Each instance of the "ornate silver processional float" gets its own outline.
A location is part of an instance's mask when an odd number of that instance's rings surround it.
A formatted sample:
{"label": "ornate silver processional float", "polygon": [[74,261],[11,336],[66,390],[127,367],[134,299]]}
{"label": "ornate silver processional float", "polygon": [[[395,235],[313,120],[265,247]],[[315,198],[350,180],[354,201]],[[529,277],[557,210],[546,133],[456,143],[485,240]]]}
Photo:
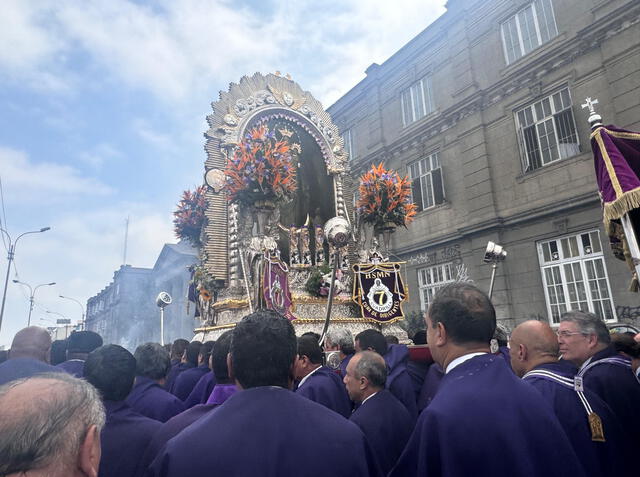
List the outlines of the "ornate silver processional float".
{"label": "ornate silver processional float", "polygon": [[210,128],[206,133],[205,191],[205,222],[201,234],[201,264],[194,272],[193,293],[203,325],[196,330],[196,339],[213,340],[258,307],[275,309],[292,321],[298,335],[311,330],[323,335],[328,326],[348,327],[354,334],[371,327],[399,336],[407,336],[397,322],[403,318],[402,304],[408,293],[403,280],[401,263],[388,261],[389,238],[396,226],[407,224],[415,213],[408,181],[379,165],[363,176],[357,193],[351,177],[343,140],[329,115],[315,98],[293,81],[280,75],[256,73],[235,83],[212,104],[213,113],[207,118]]}

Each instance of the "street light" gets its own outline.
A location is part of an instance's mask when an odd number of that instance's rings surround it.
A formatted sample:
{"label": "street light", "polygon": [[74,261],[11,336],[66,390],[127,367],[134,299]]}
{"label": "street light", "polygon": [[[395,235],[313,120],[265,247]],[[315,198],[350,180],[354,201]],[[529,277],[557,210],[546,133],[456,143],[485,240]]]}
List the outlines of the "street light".
{"label": "street light", "polygon": [[28,326],[30,326],[31,316],[34,305],[34,297],[37,289],[43,286],[52,286],[56,284],[56,282],[52,282],[48,283],[40,284],[33,288],[27,283],[14,279],[13,281],[14,283],[24,285],[28,287],[30,291],[30,306],[28,318]]}
{"label": "street light", "polygon": [[81,331],[85,329],[85,312],[83,304],[81,302],[74,298],[61,295],[59,295],[60,298],[67,299],[72,301],[76,303],[80,306],[82,314],[81,323]]}
{"label": "street light", "polygon": [[14,258],[15,254],[15,250],[17,243],[21,237],[28,234],[41,233],[50,230],[50,227],[44,227],[40,229],[35,231],[31,231],[23,233],[16,238],[15,242],[12,243],[10,234],[7,231],[0,227],[0,231],[6,235],[9,241],[8,258],[8,262],[3,294],[2,303],[0,310],[0,330],[1,330],[3,315],[5,306],[7,289],[10,270],[11,268],[11,263]]}

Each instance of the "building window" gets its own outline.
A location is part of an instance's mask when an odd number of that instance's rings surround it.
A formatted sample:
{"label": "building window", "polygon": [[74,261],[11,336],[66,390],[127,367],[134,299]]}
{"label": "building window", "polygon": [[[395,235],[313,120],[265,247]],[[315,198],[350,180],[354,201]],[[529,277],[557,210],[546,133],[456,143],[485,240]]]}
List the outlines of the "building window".
{"label": "building window", "polygon": [[559,324],[561,314],[569,310],[578,310],[591,311],[607,322],[616,320],[606,268],[599,237],[599,231],[595,230],[539,243],[537,244],[546,299],[549,316],[553,325]]}
{"label": "building window", "polygon": [[437,291],[445,285],[455,281],[455,276],[452,262],[447,264],[438,265],[420,269],[418,271],[418,280],[420,293],[421,307],[422,311],[426,311],[432,302]]}
{"label": "building window", "polygon": [[551,0],[536,0],[510,18],[501,25],[501,31],[505,57],[507,64],[510,64],[548,41],[552,38],[557,35],[557,28],[555,22]]}
{"label": "building window", "polygon": [[412,184],[412,199],[416,204],[419,212],[444,202],[445,198],[442,176],[442,171],[439,160],[438,153],[433,153],[427,157],[409,164],[408,168],[409,172],[409,177]]}
{"label": "building window", "polygon": [[422,118],[434,110],[433,103],[430,78],[426,77],[418,81],[405,90],[401,92],[401,104],[403,123],[404,127]]}
{"label": "building window", "polygon": [[577,131],[573,114],[571,98],[568,88],[563,89],[543,99],[516,112],[516,119],[524,172],[533,171],[543,166],[565,158],[577,155],[580,151]]}
{"label": "building window", "polygon": [[348,155],[348,160],[351,160],[355,158],[355,152],[353,146],[353,141],[351,129],[346,129],[343,133],[342,137],[344,142],[344,148]]}

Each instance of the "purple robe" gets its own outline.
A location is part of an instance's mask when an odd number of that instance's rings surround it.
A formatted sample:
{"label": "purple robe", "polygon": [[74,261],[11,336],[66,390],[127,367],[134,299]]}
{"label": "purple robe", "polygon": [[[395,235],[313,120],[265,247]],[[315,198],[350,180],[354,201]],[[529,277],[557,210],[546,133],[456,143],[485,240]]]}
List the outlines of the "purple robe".
{"label": "purple robe", "polygon": [[407,371],[411,379],[416,400],[417,401],[425,379],[427,373],[431,363],[425,362],[412,361],[411,358],[407,363]]}
{"label": "purple robe", "polygon": [[[594,393],[585,388],[584,394],[591,408],[601,418],[606,442],[594,442],[591,438],[591,431],[589,426],[588,415],[577,393],[573,388],[541,376],[525,376],[523,380],[535,388],[552,406],[558,419],[569,439],[588,477],[606,477],[610,475],[627,475],[622,465],[625,459],[624,445],[622,430],[619,423],[607,405]],[[560,363],[552,362],[537,366],[533,371],[541,370],[550,372],[573,380],[575,374]]]}
{"label": "purple robe", "polygon": [[385,387],[405,406],[414,420],[416,419],[418,412],[417,413],[416,397],[413,384],[410,376],[407,370],[407,364],[409,357],[409,351],[406,345],[396,344],[390,344],[384,358],[389,370]]}
{"label": "purple robe", "polygon": [[342,377],[346,376],[346,369],[351,359],[354,355],[355,354],[349,354],[344,356],[346,357],[342,359],[339,366],[340,374],[341,378]]}
{"label": "purple robe", "polygon": [[567,438],[551,408],[537,392],[532,392],[531,386],[523,382],[507,367],[503,358],[488,353],[472,358],[457,366],[444,376],[437,394],[431,403],[421,414],[409,442],[389,477],[434,476],[442,477],[485,476],[534,477],[584,477],[584,472]]}
{"label": "purple robe", "polygon": [[431,365],[427,371],[427,373],[418,397],[417,407],[419,413],[428,406],[435,396],[441,381],[444,375],[442,368],[439,364],[434,362]]}
{"label": "purple robe", "polygon": [[302,476],[311,477],[373,477],[380,476],[374,457],[361,430],[354,424],[318,404],[280,387],[257,387],[238,392],[217,409],[194,423],[168,442],[150,467],[147,476],[176,477],[207,475],[243,477],[269,476],[276,477]]}
{"label": "purple robe", "polygon": [[296,389],[296,393],[322,405],[347,418],[351,415],[351,402],[345,387],[337,373],[325,366],[321,366],[305,379],[303,383]]}
{"label": "purple robe", "polygon": [[190,408],[198,404],[203,404],[207,402],[216,383],[216,379],[213,372],[208,372],[201,377],[185,401],[185,407]]}
{"label": "purple robe", "polygon": [[58,364],[55,366],[62,369],[66,372],[78,378],[83,378],[84,374],[83,373],[85,360],[71,359]]}
{"label": "purple robe", "polygon": [[210,372],[208,365],[203,365],[187,369],[178,375],[175,380],[171,392],[182,401],[186,401],[192,391],[200,379],[205,375]]}
{"label": "purple robe", "polygon": [[510,349],[506,346],[500,346],[495,354],[499,356],[502,356],[509,368],[511,368]]}
{"label": "purple robe", "polygon": [[[640,444],[640,384],[634,375],[630,367],[615,364],[601,363],[590,368],[583,374],[584,386],[598,395],[612,410],[630,441]],[[591,363],[607,358],[624,358],[610,346],[592,356]]]}
{"label": "purple robe", "polygon": [[183,430],[201,418],[210,413],[227,400],[231,395],[235,394],[236,390],[235,384],[222,384],[216,386],[211,396],[213,402],[205,404],[197,405],[175,416],[162,425],[153,437],[142,459],[142,465],[144,470],[148,467],[168,441],[177,435]]}
{"label": "purple robe", "polygon": [[52,366],[42,361],[30,358],[11,358],[0,365],[0,385],[4,384],[17,379],[25,378],[44,373],[55,372],[62,372],[62,370],[56,366]]}
{"label": "purple robe", "polygon": [[140,464],[140,458],[150,442],[152,437],[162,426],[160,422],[143,416],[135,411],[123,401],[104,401],[106,413],[106,421],[100,437],[102,453],[98,477],[134,477],[141,471]]}
{"label": "purple robe", "polygon": [[167,391],[172,392],[175,385],[175,381],[178,376],[183,372],[187,370],[196,367],[191,363],[186,363],[178,362],[177,364],[172,366],[169,371],[167,375],[165,387]]}
{"label": "purple robe", "polygon": [[395,464],[406,444],[411,434],[414,422],[406,408],[388,390],[383,389],[363,402],[349,419],[361,428],[385,476]]}
{"label": "purple robe", "polygon": [[163,422],[180,413],[185,410],[184,403],[176,397],[169,393],[155,381],[149,378],[141,376],[136,376],[134,386],[126,400],[127,404],[141,414],[150,418]]}

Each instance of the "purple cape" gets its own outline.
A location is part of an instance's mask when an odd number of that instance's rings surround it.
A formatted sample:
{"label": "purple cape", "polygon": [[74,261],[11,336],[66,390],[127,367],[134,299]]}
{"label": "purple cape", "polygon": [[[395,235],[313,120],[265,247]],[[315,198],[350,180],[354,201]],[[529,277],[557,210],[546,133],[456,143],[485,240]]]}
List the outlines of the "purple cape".
{"label": "purple cape", "polygon": [[347,354],[341,361],[339,368],[340,372],[340,376],[342,377],[346,376],[346,369],[351,359],[354,355],[355,354]]}
{"label": "purple cape", "polygon": [[99,477],[134,477],[142,470],[139,466],[141,461],[141,457],[155,432],[159,430],[162,424],[155,420],[143,416],[133,410],[123,401],[104,401],[106,413],[106,421],[100,437],[102,453],[99,470]]}
{"label": "purple cape", "polygon": [[309,477],[373,477],[381,475],[370,449],[360,429],[354,424],[322,406],[281,387],[259,387],[240,391],[230,398],[214,412],[203,417],[169,441],[150,467],[147,476],[178,477],[205,475],[213,475],[241,477],[269,476],[274,477],[304,476]]}
{"label": "purple cape", "polygon": [[[634,375],[630,367],[626,367],[619,365],[603,363],[590,368],[583,376],[584,386],[599,396],[610,408],[617,418],[630,442],[640,443],[640,384]],[[591,358],[591,363],[610,357],[623,358],[610,346],[596,354]]]}
{"label": "purple cape", "polygon": [[85,360],[73,359],[62,362],[55,366],[74,376],[80,378],[81,378],[85,375],[83,373]]}
{"label": "purple cape", "polygon": [[166,380],[165,387],[169,392],[173,392],[174,387],[176,378],[183,372],[187,370],[196,367],[190,363],[185,363],[179,362],[172,366],[168,373]]}
{"label": "purple cape", "polygon": [[383,389],[368,399],[351,415],[350,420],[359,426],[367,439],[384,475],[388,473],[395,464],[406,444],[411,434],[414,422],[405,407],[387,390]]}
{"label": "purple cape", "polygon": [[409,357],[409,351],[406,345],[396,344],[390,344],[384,356],[385,361],[389,369],[386,383],[386,387],[407,409],[414,420],[415,420],[418,414],[414,386],[407,370],[407,364]]}
{"label": "purple cape", "polygon": [[215,404],[219,405],[224,403],[224,402],[238,391],[238,390],[235,384],[217,384],[214,388],[206,403],[207,404]]}
{"label": "purple cape", "polygon": [[211,371],[207,365],[202,365],[200,366],[188,369],[178,375],[175,380],[171,392],[182,401],[186,401],[192,391],[200,379]]}
{"label": "purple cape", "polygon": [[325,366],[322,366],[315,371],[296,389],[296,393],[322,405],[336,412],[346,418],[350,417],[351,411],[351,402],[345,387],[337,373]]}
{"label": "purple cape", "polygon": [[550,407],[540,395],[523,382],[507,367],[503,358],[489,354],[483,354],[460,364],[444,376],[437,394],[431,403],[421,414],[409,442],[389,477],[434,476],[444,477],[483,476],[536,477],[585,476],[582,468],[565,434]]}
{"label": "purple cape", "polygon": [[[623,465],[625,458],[623,435],[620,425],[607,405],[595,394],[585,388],[584,394],[593,411],[601,418],[606,442],[594,442],[591,438],[587,412],[575,390],[559,383],[539,376],[529,376],[524,378],[525,382],[537,389],[552,406],[559,421],[566,433],[588,477],[606,477],[610,475],[626,475]],[[573,379],[575,374],[569,371],[562,363],[552,362],[537,366],[534,370],[546,370],[567,378]]]}
{"label": "purple cape", "polygon": [[435,396],[441,381],[444,375],[442,368],[439,364],[434,362],[430,365],[418,397],[417,407],[419,412],[428,406]]}
{"label": "purple cape", "polygon": [[150,418],[163,422],[185,410],[183,402],[165,390],[155,381],[149,378],[141,376],[137,376],[132,390],[126,400],[127,404],[141,414]]}
{"label": "purple cape", "polygon": [[185,401],[185,407],[190,408],[198,404],[205,404],[210,396],[213,389],[216,384],[216,379],[214,374],[212,371],[203,375],[199,380]]}
{"label": "purple cape", "polygon": [[0,365],[0,385],[4,384],[17,379],[25,378],[44,373],[55,372],[62,372],[62,370],[56,366],[52,366],[44,362],[30,358],[12,358],[14,359],[9,359]]}

